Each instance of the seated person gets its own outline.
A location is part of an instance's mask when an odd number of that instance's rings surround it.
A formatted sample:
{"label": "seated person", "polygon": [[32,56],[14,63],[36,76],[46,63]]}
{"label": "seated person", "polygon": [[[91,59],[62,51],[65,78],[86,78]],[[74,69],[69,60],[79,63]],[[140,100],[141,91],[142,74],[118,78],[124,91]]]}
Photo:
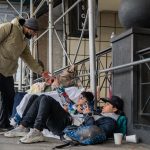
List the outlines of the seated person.
{"label": "seated person", "polygon": [[[23,98],[19,105],[16,108],[17,112],[13,118],[11,120],[11,125],[15,126],[18,125],[22,118],[29,104],[29,107],[34,100],[34,98],[32,98],[40,95],[44,95],[42,94],[47,95],[53,97],[56,101],[61,102],[59,101],[63,101],[63,98],[59,95],[57,91],[56,90],[54,91],[44,93],[36,94],[26,94]],[[70,99],[71,99],[75,102],[76,102],[81,92],[81,90],[79,88],[75,87],[68,87],[70,88],[65,88],[65,90]]]}
{"label": "seated person", "polygon": [[[72,118],[71,116],[66,109],[64,109],[63,109],[62,105],[53,98],[51,96],[45,95],[39,95],[41,96],[37,96],[36,98],[22,119],[22,120],[19,126],[12,130],[5,133],[4,136],[9,137],[25,136],[19,140],[23,143],[30,143],[44,141],[44,137],[41,131],[44,129],[42,128],[46,128],[50,131],[54,133],[53,134],[61,136],[65,127],[72,124]],[[77,103],[76,111],[82,113],[83,111],[81,107],[82,107],[82,103],[88,102],[89,101],[93,101],[94,96],[93,95],[91,92],[82,92]],[[33,127],[33,128],[28,134],[28,128],[30,128]],[[65,107],[66,108],[66,104],[64,104]]]}

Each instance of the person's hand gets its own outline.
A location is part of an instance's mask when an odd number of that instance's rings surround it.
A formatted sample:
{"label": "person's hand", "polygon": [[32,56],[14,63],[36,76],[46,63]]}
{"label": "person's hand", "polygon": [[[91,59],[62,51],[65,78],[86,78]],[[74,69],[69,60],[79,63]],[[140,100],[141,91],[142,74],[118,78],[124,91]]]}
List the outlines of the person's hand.
{"label": "person's hand", "polygon": [[44,71],[43,73],[42,71],[42,76],[44,79],[49,78],[52,76],[50,72],[48,71]]}
{"label": "person's hand", "polygon": [[63,107],[66,112],[68,112],[68,107],[69,106],[65,105]]}
{"label": "person's hand", "polygon": [[54,80],[51,85],[52,89],[58,88],[60,85],[59,79],[56,77],[55,76]]}
{"label": "person's hand", "polygon": [[90,109],[90,108],[86,102],[85,104],[79,105],[77,105],[77,111],[80,113],[87,114],[91,112]]}
{"label": "person's hand", "polygon": [[45,79],[46,84],[48,85],[52,85],[55,80],[55,77],[51,76],[50,78]]}
{"label": "person's hand", "polygon": [[86,103],[85,105],[84,103],[83,114],[87,114],[91,112],[90,109],[89,105]]}
{"label": "person's hand", "polygon": [[83,109],[82,105],[78,104],[80,105],[75,106],[77,107],[77,112],[79,113],[83,113]]}
{"label": "person's hand", "polygon": [[51,76],[53,75],[47,71],[44,71],[42,74],[42,76],[44,79],[46,83],[46,84],[50,85],[54,82],[55,78],[56,77]]}

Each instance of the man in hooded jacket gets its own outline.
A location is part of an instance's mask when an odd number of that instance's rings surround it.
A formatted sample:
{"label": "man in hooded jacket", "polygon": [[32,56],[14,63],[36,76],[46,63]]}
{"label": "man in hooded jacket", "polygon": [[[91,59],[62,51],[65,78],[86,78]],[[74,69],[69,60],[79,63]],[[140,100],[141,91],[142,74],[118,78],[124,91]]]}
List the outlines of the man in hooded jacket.
{"label": "man in hooded jacket", "polygon": [[35,61],[30,52],[29,45],[28,47],[27,39],[31,39],[32,38],[37,34],[38,28],[38,23],[36,19],[34,18],[25,19],[21,18],[15,18],[12,22],[4,23],[0,24],[0,83],[1,101],[2,101],[0,113],[0,129],[7,129],[10,127],[9,122],[9,118],[12,112],[12,110],[14,98],[15,93],[14,86],[13,74],[16,73],[18,66],[18,59],[20,58],[29,66],[32,71],[42,75],[43,71],[43,68]]}

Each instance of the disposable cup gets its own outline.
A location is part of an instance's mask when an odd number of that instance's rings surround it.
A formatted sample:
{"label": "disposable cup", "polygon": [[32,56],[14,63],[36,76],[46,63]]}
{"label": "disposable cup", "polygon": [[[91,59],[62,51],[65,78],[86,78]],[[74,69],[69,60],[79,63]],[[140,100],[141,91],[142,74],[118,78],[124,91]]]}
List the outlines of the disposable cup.
{"label": "disposable cup", "polygon": [[126,137],[126,142],[138,143],[137,142],[137,136],[135,135],[129,135],[127,136]]}
{"label": "disposable cup", "polygon": [[123,134],[121,133],[114,133],[114,142],[116,145],[120,145],[122,142]]}

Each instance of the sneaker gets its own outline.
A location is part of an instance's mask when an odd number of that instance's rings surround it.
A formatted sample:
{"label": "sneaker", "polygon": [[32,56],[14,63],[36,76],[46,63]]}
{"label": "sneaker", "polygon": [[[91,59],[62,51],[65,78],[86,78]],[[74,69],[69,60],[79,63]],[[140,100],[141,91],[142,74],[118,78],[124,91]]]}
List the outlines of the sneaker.
{"label": "sneaker", "polygon": [[0,127],[0,134],[3,134],[4,132],[12,130],[14,127],[13,126],[10,126],[6,127]]}
{"label": "sneaker", "polygon": [[14,129],[4,133],[4,136],[7,137],[18,137],[25,136],[29,131],[29,129],[20,127],[19,125],[18,127],[14,128]]}
{"label": "sneaker", "polygon": [[32,143],[41,142],[45,141],[44,137],[42,133],[42,132],[39,131],[35,129],[30,129],[30,132],[25,136],[19,140],[21,143]]}

